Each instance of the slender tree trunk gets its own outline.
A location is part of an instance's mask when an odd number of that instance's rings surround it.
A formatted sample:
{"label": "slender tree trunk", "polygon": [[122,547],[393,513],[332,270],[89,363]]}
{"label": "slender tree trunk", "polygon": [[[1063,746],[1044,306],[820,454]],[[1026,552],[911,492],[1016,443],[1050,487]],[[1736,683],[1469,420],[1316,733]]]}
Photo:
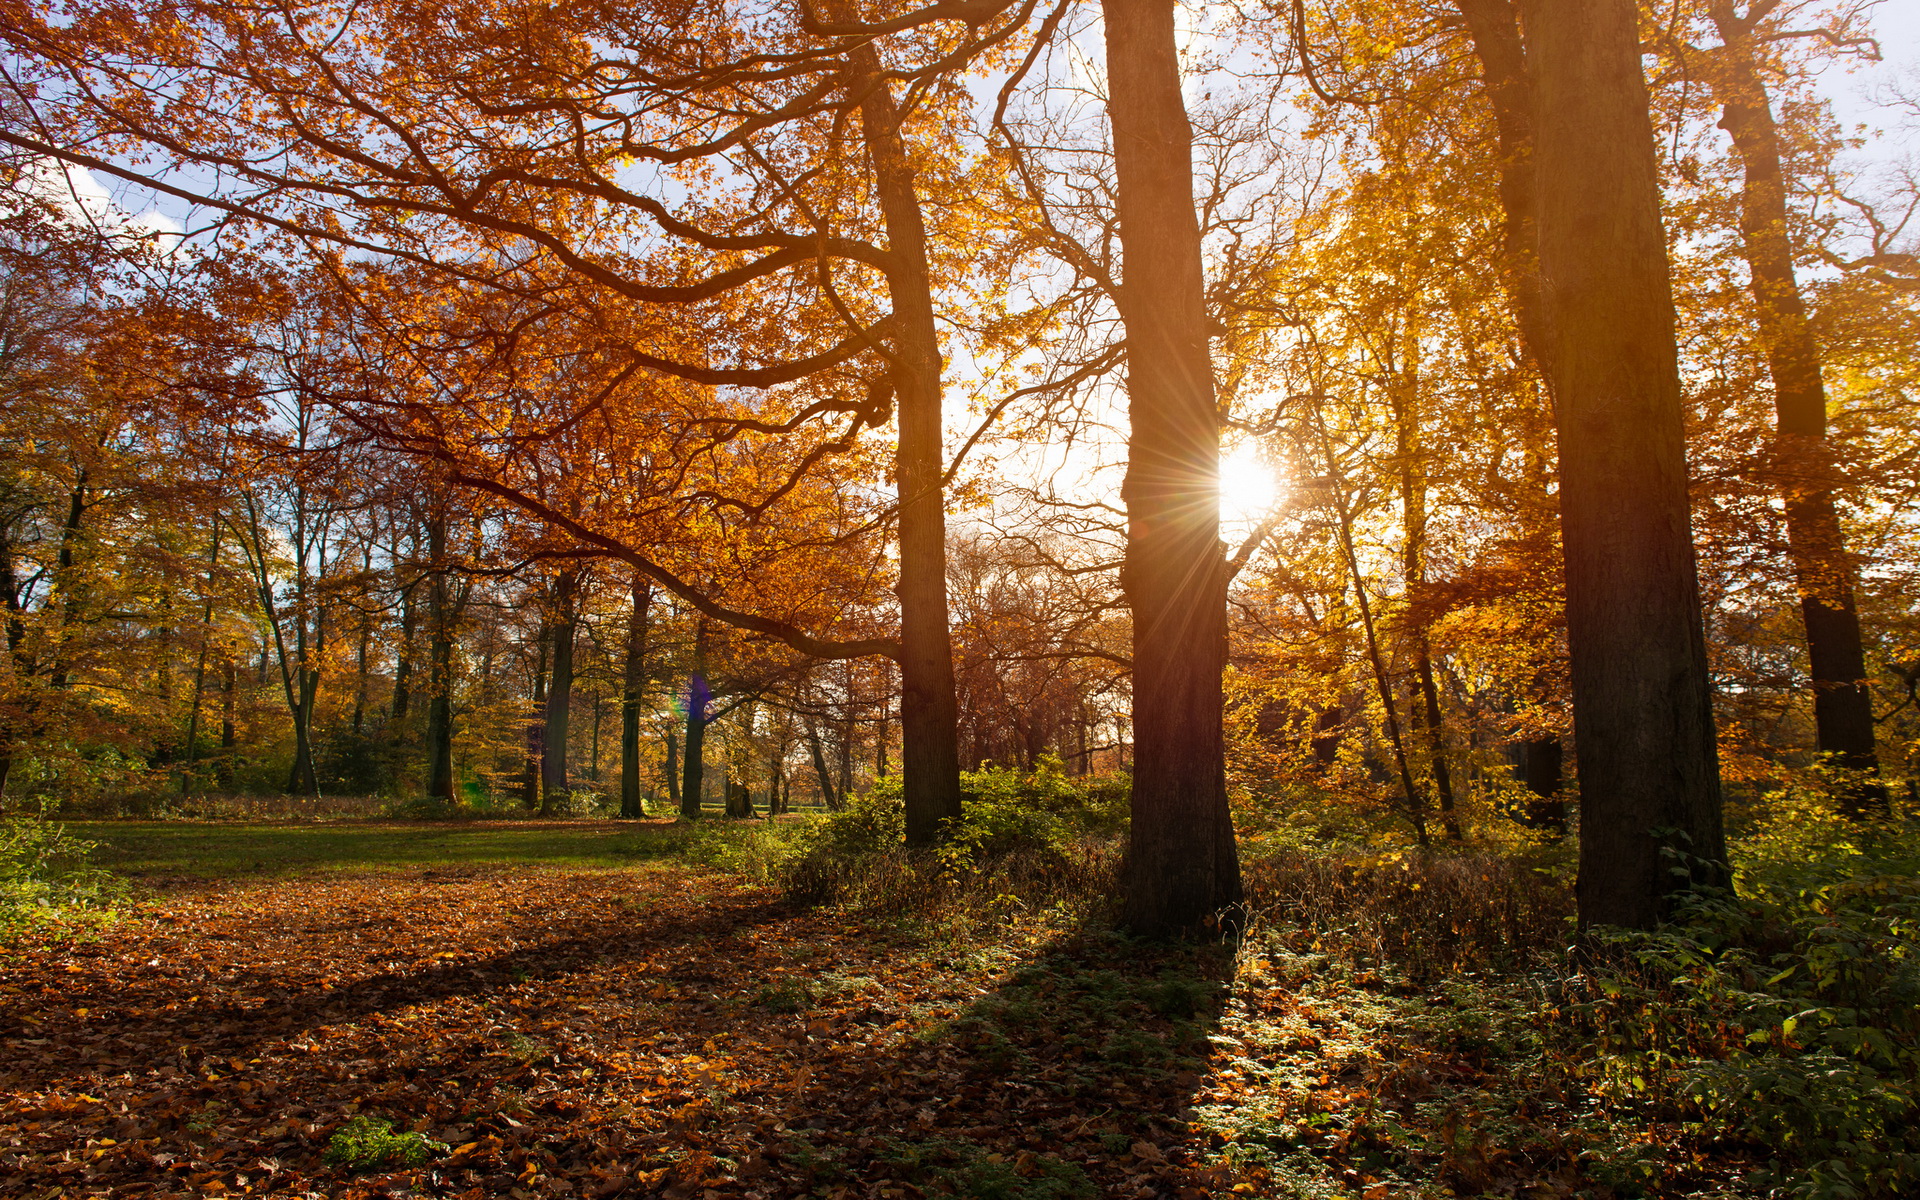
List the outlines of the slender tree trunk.
{"label": "slender tree trunk", "polygon": [[432,515],[429,532],[429,555],[433,572],[429,593],[430,642],[429,647],[429,686],[427,740],[429,798],[449,805],[456,799],[453,765],[453,653],[455,645],[457,613],[448,589],[446,543],[446,515],[444,507]]}
{"label": "slender tree trunk", "polygon": [[1403,520],[1403,580],[1411,605],[1409,633],[1417,683],[1423,703],[1411,707],[1412,724],[1424,738],[1442,826],[1450,840],[1459,841],[1462,837],[1445,745],[1445,731],[1432,664],[1428,625],[1430,619],[1418,604],[1417,595],[1425,583],[1425,540],[1427,521],[1427,489],[1416,364],[1418,341],[1410,328],[1392,384]]}
{"label": "slender tree trunk", "polygon": [[701,814],[704,767],[704,747],[708,706],[711,694],[707,678],[708,625],[704,619],[696,621],[696,633],[686,706],[686,740],[679,810],[683,818],[698,819]]}
{"label": "slender tree trunk", "polygon": [[217,782],[222,790],[229,792],[233,789],[235,778],[234,758],[237,748],[237,691],[238,665],[230,654],[224,661],[222,686],[221,758],[217,773]]}
{"label": "slender tree trunk", "polygon": [[[1515,0],[1454,0],[1462,14],[1482,70],[1486,94],[1495,119],[1498,161],[1498,193],[1503,214],[1502,272],[1510,311],[1551,406],[1554,382],[1547,356],[1551,351],[1538,257],[1537,188],[1535,156],[1535,94],[1528,68]],[[1525,753],[1543,764],[1551,759],[1554,795],[1559,793],[1564,750],[1557,737],[1543,737],[1524,743]],[[1561,799],[1534,806],[1538,813],[1559,813],[1558,831],[1565,833],[1565,801]],[[1529,787],[1537,776],[1529,774]]]}
{"label": "slender tree trunk", "polygon": [[1574,715],[1581,779],[1579,910],[1582,923],[1646,927],[1656,922],[1680,882],[1663,850],[1683,852],[1701,881],[1723,880],[1726,860],[1712,707],[1690,517],[1682,406],[1669,271],[1659,206],[1658,172],[1633,0],[1529,0],[1524,11],[1536,81],[1539,247],[1558,411],[1562,522]]}
{"label": "slender tree trunk", "polygon": [[1121,582],[1133,614],[1135,761],[1126,905],[1127,924],[1147,934],[1193,927],[1240,902],[1242,893],[1234,834],[1225,791],[1222,679],[1226,655],[1226,572],[1218,525],[1219,418],[1214,397],[1199,229],[1193,197],[1191,134],[1182,95],[1172,0],[1103,0],[1117,209],[1125,273],[1118,300],[1128,343],[1129,461],[1123,490],[1128,512],[1128,540]]}
{"label": "slender tree trunk", "polygon": [[932,844],[962,811],[958,761],[958,719],[947,596],[944,510],[941,357],[931,291],[927,238],[917,189],[901,133],[899,115],[874,50],[867,46],[852,55],[862,96],[862,127],[889,244],[888,285],[898,326],[893,367],[899,437],[896,464],[900,510],[900,575],[903,767],[906,840],[910,845]]}
{"label": "slender tree trunk", "polygon": [[670,805],[677,811],[681,811],[681,771],[679,759],[679,742],[673,730],[668,729],[665,738],[664,772],[666,776]]}
{"label": "slender tree trunk", "polygon": [[402,601],[400,639],[396,651],[394,687],[388,715],[389,736],[395,745],[404,744],[407,734],[407,723],[411,702],[411,680],[414,644],[417,627],[417,608],[414,597],[417,581],[405,590]]}
{"label": "slender tree trunk", "polygon": [[808,720],[804,728],[813,764],[821,791],[823,804],[830,811],[839,812],[843,806],[840,795],[836,789],[827,762],[820,736],[812,721]]}
{"label": "slender tree trunk", "polygon": [[68,512],[62,526],[56,562],[58,569],[56,585],[61,594],[60,620],[53,634],[49,684],[55,690],[68,688],[70,680],[70,664],[66,651],[66,642],[80,618],[80,585],[76,570],[76,551],[86,510],[90,471],[84,466],[78,470],[74,486],[70,491]]}
{"label": "slender tree trunk", "polygon": [[628,620],[621,707],[622,737],[621,817],[639,818],[645,815],[641,797],[640,727],[646,680],[646,661],[652,588],[645,576],[635,571],[631,585],[631,607]]}
{"label": "slender tree trunk", "polygon": [[182,794],[190,794],[194,785],[194,767],[198,760],[198,740],[201,711],[204,700],[207,667],[211,646],[214,599],[221,540],[221,527],[216,519],[210,546],[206,579],[207,591],[200,623],[200,641],[194,673],[185,742],[185,767],[181,776]]}
{"label": "slender tree trunk", "polygon": [[551,681],[546,699],[543,774],[543,812],[549,812],[568,792],[568,745],[574,673],[574,646],[577,622],[576,611],[577,571],[568,570],[560,573],[555,581]]}
{"label": "slender tree trunk", "polygon": [[541,785],[543,769],[548,648],[550,643],[550,627],[544,616],[537,637],[536,664],[533,678],[532,711],[527,720],[525,731],[527,760],[523,785],[523,806],[531,812],[541,809]]}
{"label": "slender tree trunk", "polygon": [[[1875,732],[1857,607],[1858,571],[1848,552],[1834,493],[1839,471],[1828,433],[1821,351],[1797,282],[1778,129],[1766,86],[1757,66],[1756,19],[1736,17],[1731,0],[1716,0],[1708,9],[1723,42],[1710,76],[1744,170],[1741,222],[1744,250],[1775,395],[1776,441],[1773,468],[1784,499],[1788,540],[1809,651],[1818,749],[1843,766],[1878,775]],[[1854,816],[1886,809],[1887,794],[1878,784],[1854,785],[1843,794]]]}

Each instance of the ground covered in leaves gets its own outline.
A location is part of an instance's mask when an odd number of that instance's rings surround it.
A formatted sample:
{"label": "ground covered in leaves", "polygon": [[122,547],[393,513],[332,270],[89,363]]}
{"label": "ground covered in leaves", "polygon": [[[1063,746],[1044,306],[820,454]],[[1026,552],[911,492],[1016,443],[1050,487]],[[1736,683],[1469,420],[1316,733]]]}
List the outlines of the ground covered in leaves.
{"label": "ground covered in leaves", "polygon": [[656,861],[622,870],[478,864],[161,882],[121,920],[100,930],[45,933],[0,951],[0,1196],[98,1195],[856,1197],[969,1196],[992,1200],[1236,1196],[1615,1195],[1580,1154],[1579,1113],[1498,1077],[1500,1030],[1448,1023],[1449,994],[1318,969],[1311,941],[1262,949],[1149,945],[1031,911],[971,934],[791,904],[732,875]]}

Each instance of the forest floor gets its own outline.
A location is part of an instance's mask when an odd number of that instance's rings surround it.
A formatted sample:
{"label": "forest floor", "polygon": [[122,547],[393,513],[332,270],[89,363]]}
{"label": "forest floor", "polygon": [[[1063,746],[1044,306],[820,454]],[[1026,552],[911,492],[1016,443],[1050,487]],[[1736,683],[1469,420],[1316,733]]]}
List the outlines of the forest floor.
{"label": "forest floor", "polygon": [[[613,1197],[979,1197],[985,1200],[1067,1200],[1074,1197],[1612,1195],[1576,1176],[1563,1146],[1487,1153],[1488,1137],[1461,1124],[1504,1108],[1479,1049],[1410,1038],[1407,1006],[1443,1011],[1449,1000],[1371,979],[1316,976],[1310,956],[1291,962],[1201,945],[1151,945],[1030,911],[963,935],[913,922],[796,906],[735,876],[659,857],[670,828],[554,828],[357,826],[324,845],[290,827],[180,826],[171,833],[95,825],[142,890],[123,918],[93,930],[50,930],[0,948],[0,1195]],[[357,1117],[380,1117],[422,1161],[413,1166],[339,1161]]]}

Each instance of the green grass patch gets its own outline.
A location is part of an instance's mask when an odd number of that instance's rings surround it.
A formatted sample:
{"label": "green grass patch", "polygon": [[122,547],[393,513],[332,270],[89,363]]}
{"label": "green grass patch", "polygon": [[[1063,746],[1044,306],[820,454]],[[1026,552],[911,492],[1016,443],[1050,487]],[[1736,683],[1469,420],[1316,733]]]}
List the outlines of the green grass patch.
{"label": "green grass patch", "polygon": [[72,831],[97,845],[93,861],[117,873],[134,876],[216,878],[262,874],[473,866],[525,866],[582,869],[612,869],[666,860],[730,867],[732,858],[750,855],[756,842],[783,835],[763,824],[540,821],[446,823],[381,820],[377,821],[224,823],[167,821],[75,822]]}

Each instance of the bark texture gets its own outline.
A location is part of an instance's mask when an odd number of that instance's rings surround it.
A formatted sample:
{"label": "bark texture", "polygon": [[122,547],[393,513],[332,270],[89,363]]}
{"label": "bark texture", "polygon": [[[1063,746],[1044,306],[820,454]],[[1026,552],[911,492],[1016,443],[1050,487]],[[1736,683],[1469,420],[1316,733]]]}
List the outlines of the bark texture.
{"label": "bark texture", "polygon": [[1663,850],[1687,854],[1697,876],[1718,878],[1725,860],[1716,748],[1690,514],[1671,283],[1660,213],[1655,150],[1633,0],[1530,0],[1524,10],[1535,81],[1540,269],[1557,408],[1568,629],[1582,808],[1578,899],[1581,922],[1646,927],[1661,917],[1667,895],[1685,880]]}
{"label": "bark texture", "polygon": [[1128,512],[1128,541],[1121,582],[1133,614],[1135,760],[1125,916],[1132,928],[1149,935],[1191,928],[1238,904],[1242,896],[1237,851],[1225,793],[1222,678],[1226,649],[1226,569],[1218,525],[1219,422],[1213,387],[1198,220],[1193,199],[1192,134],[1183,103],[1172,0],[1103,0],[1118,217],[1125,272],[1118,299],[1128,343],[1129,463],[1123,489]]}
{"label": "bark texture", "polygon": [[899,437],[896,461],[899,501],[902,710],[905,834],[908,844],[923,845],[937,841],[945,824],[961,816],[956,698],[946,581],[942,415],[942,362],[931,292],[926,229],[896,105],[871,46],[852,56],[863,86],[862,128],[888,239],[888,287],[898,324],[893,371]]}
{"label": "bark texture", "polygon": [[622,732],[621,814],[622,818],[639,818],[645,815],[642,801],[640,743],[641,714],[647,677],[646,661],[652,588],[645,576],[635,572],[631,587],[631,605],[628,620],[621,702]]}

